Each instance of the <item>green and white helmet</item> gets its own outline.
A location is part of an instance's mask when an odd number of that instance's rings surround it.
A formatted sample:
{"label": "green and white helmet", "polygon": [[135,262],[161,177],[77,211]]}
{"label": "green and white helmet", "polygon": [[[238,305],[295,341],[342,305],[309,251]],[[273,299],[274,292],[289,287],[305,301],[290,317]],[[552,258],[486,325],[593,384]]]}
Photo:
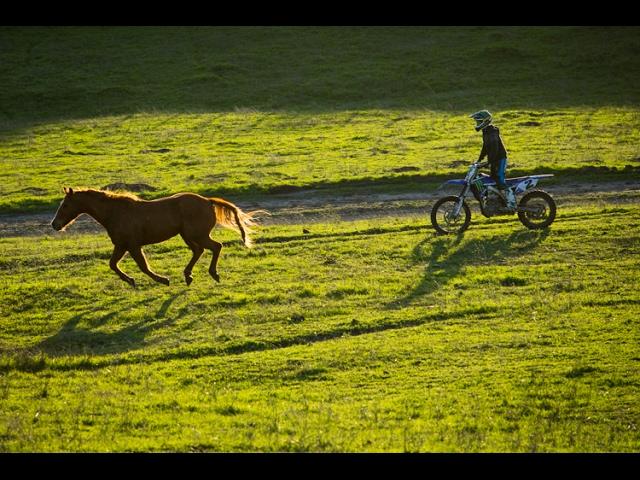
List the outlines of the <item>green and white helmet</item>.
{"label": "green and white helmet", "polygon": [[472,118],[476,121],[475,131],[479,131],[483,129],[489,125],[492,121],[492,116],[490,112],[486,110],[481,110],[469,116]]}

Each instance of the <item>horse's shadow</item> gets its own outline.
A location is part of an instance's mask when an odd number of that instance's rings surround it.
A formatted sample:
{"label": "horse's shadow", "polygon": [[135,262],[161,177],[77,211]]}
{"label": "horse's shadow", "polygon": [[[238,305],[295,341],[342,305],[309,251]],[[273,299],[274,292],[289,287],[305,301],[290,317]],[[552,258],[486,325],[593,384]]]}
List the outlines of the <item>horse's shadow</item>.
{"label": "horse's shadow", "polygon": [[[180,292],[166,299],[162,304],[152,319],[147,318],[113,332],[107,332],[93,329],[105,324],[114,318],[126,316],[128,311],[139,306],[150,306],[154,299],[146,299],[129,306],[123,309],[111,311],[99,317],[95,317],[95,311],[87,310],[77,314],[68,320],[56,334],[45,339],[33,348],[37,351],[40,351],[54,357],[63,356],[116,354],[138,349],[145,344],[145,340],[149,333],[168,326],[174,323],[186,314],[186,309],[179,309],[174,315],[167,316],[169,309],[173,302],[185,292]],[[80,323],[90,324],[90,328],[79,327]]]}
{"label": "horse's shadow", "polygon": [[464,242],[464,234],[460,234],[454,237],[448,236],[437,236],[435,240],[428,238],[424,239],[414,247],[411,256],[411,265],[425,264],[424,274],[419,283],[409,292],[404,296],[389,303],[386,307],[392,309],[405,307],[422,297],[435,293],[461,274],[464,268],[469,265],[488,263],[513,259],[528,254],[549,235],[549,230],[535,230],[517,231],[507,237],[477,238]]}

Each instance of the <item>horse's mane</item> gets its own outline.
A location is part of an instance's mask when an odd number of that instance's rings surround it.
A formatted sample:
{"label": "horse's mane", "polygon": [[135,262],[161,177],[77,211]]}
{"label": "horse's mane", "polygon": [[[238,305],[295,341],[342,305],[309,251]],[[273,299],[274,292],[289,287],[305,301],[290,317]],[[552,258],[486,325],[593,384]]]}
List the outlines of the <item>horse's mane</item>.
{"label": "horse's mane", "polygon": [[138,196],[130,192],[122,190],[117,190],[113,191],[96,189],[85,188],[83,189],[74,190],[75,193],[85,193],[98,194],[106,198],[113,199],[131,200],[138,201],[142,200]]}

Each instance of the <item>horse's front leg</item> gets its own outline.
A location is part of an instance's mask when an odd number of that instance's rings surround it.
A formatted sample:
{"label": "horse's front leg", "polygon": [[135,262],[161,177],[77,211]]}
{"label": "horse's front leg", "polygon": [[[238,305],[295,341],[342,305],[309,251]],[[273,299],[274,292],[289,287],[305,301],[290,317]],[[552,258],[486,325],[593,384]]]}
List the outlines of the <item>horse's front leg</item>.
{"label": "horse's front leg", "polygon": [[149,276],[154,280],[165,285],[169,285],[169,279],[165,277],[160,276],[150,270],[145,256],[140,247],[134,247],[128,249],[132,257],[140,268],[140,270]]}
{"label": "horse's front leg", "polygon": [[117,273],[120,278],[128,283],[133,287],[135,287],[135,280],[131,277],[125,274],[119,269],[118,264],[126,252],[126,248],[116,245],[110,260],[110,268]]}

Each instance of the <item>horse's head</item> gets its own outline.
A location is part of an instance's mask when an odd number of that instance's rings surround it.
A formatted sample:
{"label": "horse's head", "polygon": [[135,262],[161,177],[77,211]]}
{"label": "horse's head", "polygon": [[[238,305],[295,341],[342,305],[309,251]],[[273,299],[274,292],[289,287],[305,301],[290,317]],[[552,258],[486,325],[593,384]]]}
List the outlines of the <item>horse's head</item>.
{"label": "horse's head", "polygon": [[63,187],[65,196],[60,205],[53,220],[52,219],[51,226],[57,231],[62,230],[71,223],[82,213],[84,213],[81,203],[78,198],[78,193],[74,193],[72,188]]}

